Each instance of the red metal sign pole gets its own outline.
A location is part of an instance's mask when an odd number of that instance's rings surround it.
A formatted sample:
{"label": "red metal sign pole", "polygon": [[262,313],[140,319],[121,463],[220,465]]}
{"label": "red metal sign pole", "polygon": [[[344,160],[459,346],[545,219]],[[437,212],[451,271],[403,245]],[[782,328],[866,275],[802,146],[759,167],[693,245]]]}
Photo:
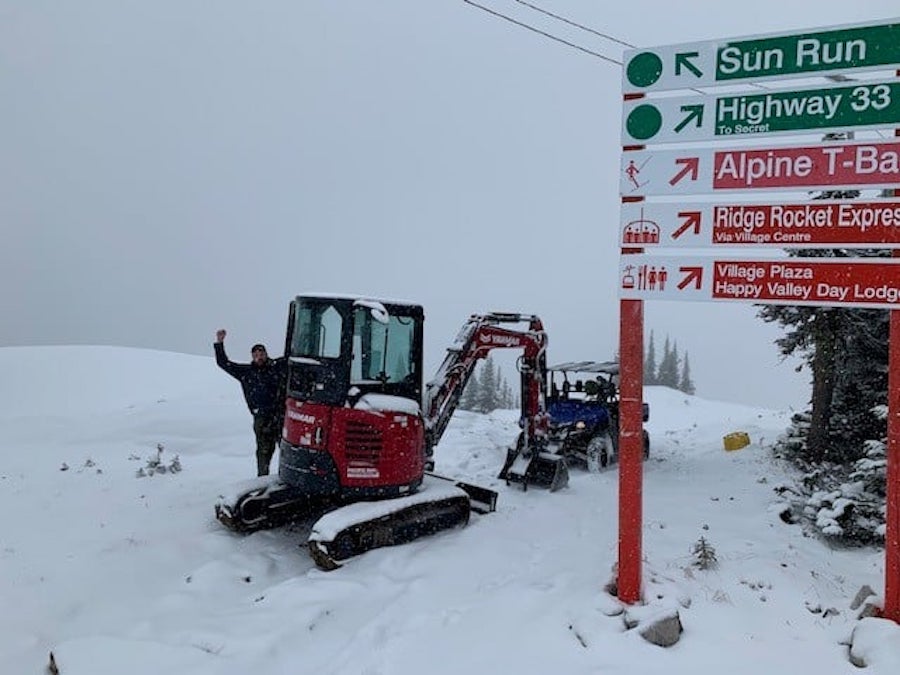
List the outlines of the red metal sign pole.
{"label": "red metal sign pole", "polygon": [[[888,365],[889,370],[888,385],[887,459],[886,474],[886,510],[885,557],[885,591],[883,617],[900,624],[900,310],[890,310]],[[900,251],[893,251],[893,257],[900,257]],[[900,136],[900,130],[896,130],[894,136]],[[898,193],[895,188],[894,195]]]}
{"label": "red metal sign pole", "polygon": [[641,601],[642,577],[642,472],[643,451],[642,418],[643,344],[643,300],[620,300],[620,404],[619,477],[619,539],[618,596],[621,601],[631,604]]}
{"label": "red metal sign pole", "polygon": [[[624,300],[620,301],[619,380],[619,535],[617,593],[622,602],[633,604],[641,601],[642,581],[642,473],[643,451],[642,415],[643,385],[643,300]],[[641,253],[642,249],[622,249],[623,254]],[[623,201],[643,201],[642,197],[623,197]],[[643,94],[624,96],[626,101],[641,98]],[[640,150],[642,146],[625,146],[624,151]]]}
{"label": "red metal sign pole", "polygon": [[[900,310],[890,310],[888,401],[886,489],[885,577],[885,591],[883,617],[900,623]],[[894,257],[898,257],[898,252],[894,252]]]}

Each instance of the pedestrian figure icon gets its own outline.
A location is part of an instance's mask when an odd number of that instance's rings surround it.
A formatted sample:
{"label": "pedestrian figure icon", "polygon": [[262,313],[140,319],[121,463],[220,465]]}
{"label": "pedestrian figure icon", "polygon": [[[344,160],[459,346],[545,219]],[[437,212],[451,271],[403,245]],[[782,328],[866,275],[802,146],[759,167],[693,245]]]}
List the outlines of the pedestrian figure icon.
{"label": "pedestrian figure icon", "polygon": [[626,273],[623,277],[623,288],[637,288],[637,290],[652,291],[664,291],[668,275],[667,269],[663,266],[656,267],[644,264],[637,267],[637,282],[635,286],[634,281],[634,276],[630,277],[632,281],[632,285],[626,285],[626,277],[630,276],[631,265],[626,267]]}

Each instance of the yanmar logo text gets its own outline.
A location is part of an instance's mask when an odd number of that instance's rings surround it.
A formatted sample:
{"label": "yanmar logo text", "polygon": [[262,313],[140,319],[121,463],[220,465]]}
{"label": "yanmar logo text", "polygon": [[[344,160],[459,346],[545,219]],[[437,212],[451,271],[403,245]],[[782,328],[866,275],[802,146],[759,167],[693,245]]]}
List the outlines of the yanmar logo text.
{"label": "yanmar logo text", "polygon": [[288,410],[287,414],[290,419],[302,422],[311,425],[316,423],[316,418],[312,415],[301,413],[296,412],[291,410]]}
{"label": "yanmar logo text", "polygon": [[521,346],[521,338],[513,335],[491,334],[483,334],[480,339],[482,343],[500,346],[510,347]]}

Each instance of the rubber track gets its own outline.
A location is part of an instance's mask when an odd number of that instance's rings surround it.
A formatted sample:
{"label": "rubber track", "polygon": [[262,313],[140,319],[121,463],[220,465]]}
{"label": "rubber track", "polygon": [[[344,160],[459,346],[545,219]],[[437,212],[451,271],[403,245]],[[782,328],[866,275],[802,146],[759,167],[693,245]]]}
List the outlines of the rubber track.
{"label": "rubber track", "polygon": [[464,525],[468,522],[470,514],[470,504],[467,496],[461,495],[413,505],[401,510],[369,520],[356,523],[343,529],[330,541],[312,540],[308,542],[309,552],[318,567],[327,571],[339,568],[342,562],[376,548],[404,544],[440,531]]}

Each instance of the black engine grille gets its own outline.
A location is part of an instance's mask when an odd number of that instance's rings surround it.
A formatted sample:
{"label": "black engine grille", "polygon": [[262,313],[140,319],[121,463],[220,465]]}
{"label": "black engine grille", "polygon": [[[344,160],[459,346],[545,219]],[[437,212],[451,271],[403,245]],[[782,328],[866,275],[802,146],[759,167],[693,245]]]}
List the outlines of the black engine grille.
{"label": "black engine grille", "polygon": [[380,459],[383,447],[383,439],[380,430],[366,423],[348,420],[345,432],[346,444],[345,451],[347,460],[351,462],[359,462],[376,467]]}

